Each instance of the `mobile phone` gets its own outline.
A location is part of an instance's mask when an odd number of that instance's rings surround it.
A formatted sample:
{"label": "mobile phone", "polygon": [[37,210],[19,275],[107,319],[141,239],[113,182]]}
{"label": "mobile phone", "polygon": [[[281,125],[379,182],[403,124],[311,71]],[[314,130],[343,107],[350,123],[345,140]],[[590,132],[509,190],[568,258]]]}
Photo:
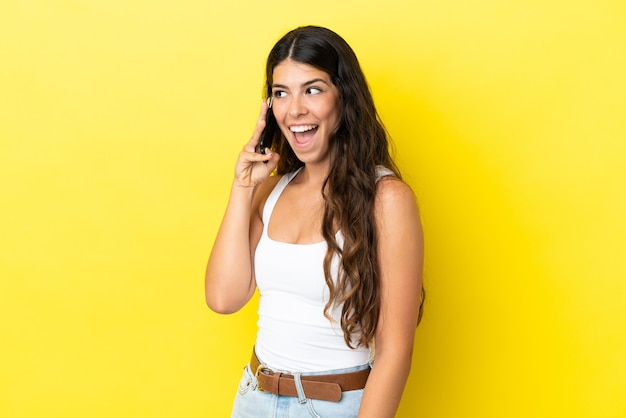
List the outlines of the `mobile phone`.
{"label": "mobile phone", "polygon": [[259,143],[255,151],[264,155],[266,148],[270,148],[277,128],[277,125],[272,109],[273,100],[270,99],[269,105],[266,113],[265,120],[266,124],[260,138]]}

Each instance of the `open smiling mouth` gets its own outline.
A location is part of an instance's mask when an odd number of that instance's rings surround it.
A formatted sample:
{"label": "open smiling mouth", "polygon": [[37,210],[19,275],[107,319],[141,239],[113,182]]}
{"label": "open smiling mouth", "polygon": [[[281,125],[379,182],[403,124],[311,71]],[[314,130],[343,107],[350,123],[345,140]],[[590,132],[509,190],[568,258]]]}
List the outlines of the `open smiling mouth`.
{"label": "open smiling mouth", "polygon": [[301,125],[299,126],[293,126],[289,128],[293,134],[294,138],[297,143],[305,143],[311,139],[314,136],[318,129],[318,125]]}

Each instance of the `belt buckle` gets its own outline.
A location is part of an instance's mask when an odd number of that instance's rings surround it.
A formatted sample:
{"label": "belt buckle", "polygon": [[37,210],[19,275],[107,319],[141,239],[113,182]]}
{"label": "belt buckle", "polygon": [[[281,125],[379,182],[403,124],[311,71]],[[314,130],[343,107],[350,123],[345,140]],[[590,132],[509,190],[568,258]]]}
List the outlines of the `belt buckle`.
{"label": "belt buckle", "polygon": [[[270,374],[268,373],[273,371],[261,363],[257,368],[254,375],[255,378],[258,382],[258,377],[259,373],[261,373],[265,374],[264,372],[268,372],[267,374]],[[259,384],[258,386],[258,390],[261,392],[265,392],[265,391]]]}

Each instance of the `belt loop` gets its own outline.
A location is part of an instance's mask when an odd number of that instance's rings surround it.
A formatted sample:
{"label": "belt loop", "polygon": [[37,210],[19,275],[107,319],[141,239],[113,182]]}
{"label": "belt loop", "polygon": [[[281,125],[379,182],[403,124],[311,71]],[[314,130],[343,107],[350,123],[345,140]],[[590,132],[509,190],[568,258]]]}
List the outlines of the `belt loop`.
{"label": "belt loop", "polygon": [[298,396],[298,402],[301,404],[308,402],[305,394],[301,379],[301,374],[299,373],[294,373],[294,378],[296,389]]}
{"label": "belt loop", "polygon": [[258,383],[257,374],[252,372],[250,365],[249,363],[244,369],[245,369],[248,376],[248,384],[252,385],[253,390],[256,390],[258,387]]}
{"label": "belt loop", "polygon": [[271,379],[271,387],[272,385],[270,392],[274,393],[275,394],[280,394],[280,381],[282,374],[283,373],[278,372],[274,372]]}

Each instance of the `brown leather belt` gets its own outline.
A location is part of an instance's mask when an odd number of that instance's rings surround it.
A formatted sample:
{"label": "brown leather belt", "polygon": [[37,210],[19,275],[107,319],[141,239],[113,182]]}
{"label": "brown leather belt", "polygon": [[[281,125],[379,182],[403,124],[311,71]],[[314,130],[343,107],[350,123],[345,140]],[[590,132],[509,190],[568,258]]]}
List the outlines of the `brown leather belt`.
{"label": "brown leather belt", "polygon": [[[306,398],[338,402],[341,398],[342,392],[364,388],[370,371],[369,367],[367,369],[359,371],[340,374],[301,376],[301,380]],[[294,376],[290,374],[275,372],[260,363],[254,351],[250,363],[251,371],[255,374],[258,384],[259,391],[269,392],[278,395],[298,397]]]}

